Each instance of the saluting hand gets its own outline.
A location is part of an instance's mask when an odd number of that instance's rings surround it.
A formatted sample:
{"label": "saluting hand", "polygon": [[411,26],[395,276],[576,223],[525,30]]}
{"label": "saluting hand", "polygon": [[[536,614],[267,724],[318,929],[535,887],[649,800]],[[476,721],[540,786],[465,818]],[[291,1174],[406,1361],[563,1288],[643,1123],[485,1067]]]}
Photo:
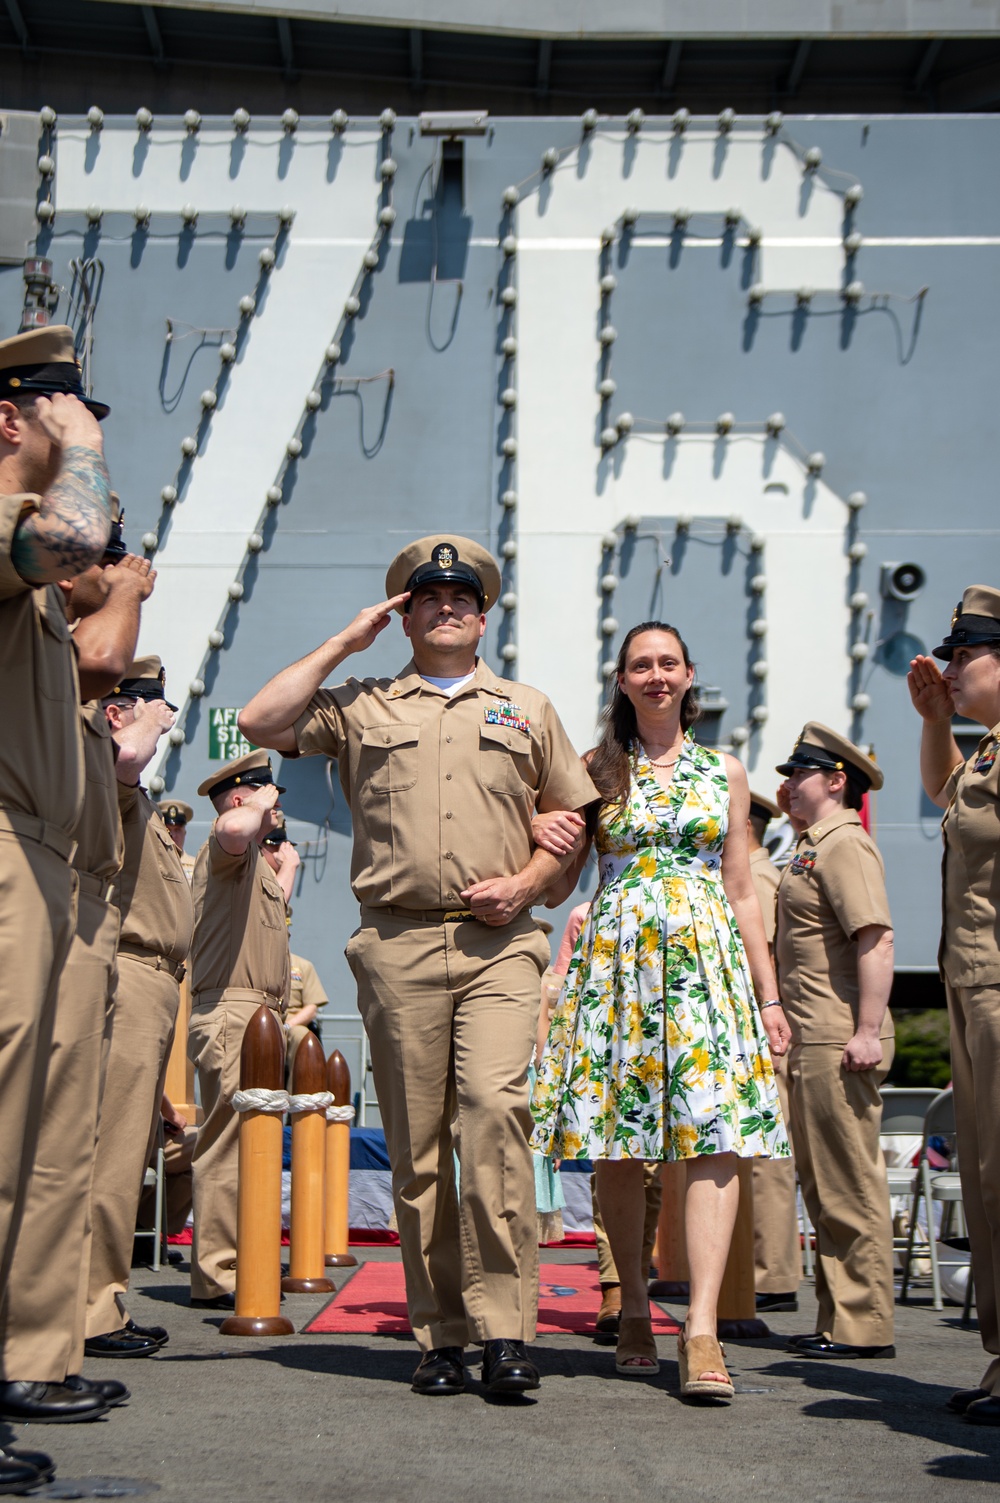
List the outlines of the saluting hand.
{"label": "saluting hand", "polygon": [[153,590],[157,575],[149,559],[128,554],[119,561],[106,567],[104,572],[111,590],[118,590],[130,591],[140,602],[148,599]]}
{"label": "saluting hand", "polygon": [[277,868],[281,871],[293,872],[301,865],[301,858],[297,849],[291,842],[286,840],[274,851]]}
{"label": "saluting hand", "polygon": [[910,670],[907,676],[907,683],[913,705],[924,720],[929,722],[948,721],[956,711],[950,688],[933,658],[919,654],[911,662]]}
{"label": "saluting hand", "polygon": [[276,785],[272,783],[254,787],[253,791],[245,797],[244,804],[252,807],[262,813],[270,812],[276,815],[271,822],[270,828],[275,828],[280,822],[276,812],[276,808],[280,795]]}
{"label": "saluting hand", "polygon": [[57,392],[49,396],[37,396],[35,402],[35,413],[46,436],[62,449],[82,445],[103,453],[103,439],[99,421],[84,404],[73,393]]}
{"label": "saluting hand", "polygon": [[157,739],[173,727],[177,716],[162,699],[146,700],[139,699],[134,702],[134,720],[145,720],[157,727]]}
{"label": "saluting hand", "polygon": [[376,605],[363,609],[338,636],[347,654],[364,650],[370,647],[380,633],[389,625],[394,609],[409,599],[409,592],[403,592]]}

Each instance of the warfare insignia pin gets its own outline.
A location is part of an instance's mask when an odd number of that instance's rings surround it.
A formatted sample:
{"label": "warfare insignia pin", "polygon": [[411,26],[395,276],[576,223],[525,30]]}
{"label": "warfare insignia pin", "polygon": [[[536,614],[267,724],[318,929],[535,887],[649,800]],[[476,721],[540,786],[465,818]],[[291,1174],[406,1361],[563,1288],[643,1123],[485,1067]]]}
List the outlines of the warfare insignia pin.
{"label": "warfare insignia pin", "polygon": [[485,723],[498,725],[517,730],[525,734],[530,733],[530,721],[521,708],[510,701],[495,705],[487,706],[484,710]]}
{"label": "warfare insignia pin", "polygon": [[432,556],[433,562],[443,569],[452,569],[457,556],[456,550],[450,544],[440,544],[433,551]]}

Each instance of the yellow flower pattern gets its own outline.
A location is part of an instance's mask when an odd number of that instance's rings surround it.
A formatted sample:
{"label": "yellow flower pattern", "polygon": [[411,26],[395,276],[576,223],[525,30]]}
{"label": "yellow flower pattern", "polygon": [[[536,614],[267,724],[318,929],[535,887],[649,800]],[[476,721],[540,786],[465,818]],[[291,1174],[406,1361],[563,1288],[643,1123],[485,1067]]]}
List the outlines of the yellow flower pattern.
{"label": "yellow flower pattern", "polygon": [[535,1152],[566,1158],[678,1159],[731,1151],[743,1157],[784,1157],[790,1154],[770,1058],[739,932],[721,881],[721,858],[729,812],[728,782],[722,755],[700,746],[688,735],[669,789],[661,788],[640,747],[635,744],[630,791],[622,807],[602,805],[597,834],[601,881],[571,963],[567,983],[552,1023],[533,1098]]}

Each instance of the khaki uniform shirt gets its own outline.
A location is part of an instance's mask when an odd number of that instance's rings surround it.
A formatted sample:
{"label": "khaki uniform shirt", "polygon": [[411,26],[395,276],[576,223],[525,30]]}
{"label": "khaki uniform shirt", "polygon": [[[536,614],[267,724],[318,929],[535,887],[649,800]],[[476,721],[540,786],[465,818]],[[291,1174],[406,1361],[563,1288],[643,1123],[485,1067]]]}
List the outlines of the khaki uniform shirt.
{"label": "khaki uniform shirt", "polygon": [[213,828],[209,838],[198,854],[192,886],[195,914],[195,927],[192,951],[192,991],[195,1004],[200,993],[220,993],[230,987],[267,993],[285,1009],[289,992],[289,955],[284,894],[255,841],[240,857],[227,854],[217,840]]}
{"label": "khaki uniform shirt", "polygon": [[80,717],[84,732],[83,738],[86,781],[83,809],[76,830],[77,848],[73,865],[79,871],[109,882],[120,871],[124,856],[124,840],[119,805],[112,734],[104,712],[98,702],[92,701],[80,707]]}
{"label": "khaki uniform shirt", "polygon": [[39,508],[38,496],[0,495],[0,693],[6,718],[0,741],[0,808],[42,819],[71,836],[81,812],[85,779],[82,736],[78,714],[79,690],[76,661],[61,595],[55,586],[33,588],[20,577],[10,559],[14,536],[23,512]]}
{"label": "khaki uniform shirt", "polygon": [[[794,856],[782,874],[778,891],[776,953],[780,993],[795,1043],[846,1045],[856,1030],[859,991],[856,947],[852,936],[867,925],[892,926],[885,887],[883,862],[876,845],[864,830],[856,811],[845,809],[803,831],[796,844]],[[881,1038],[892,1038],[894,1031],[888,1010],[880,1032]]]}
{"label": "khaki uniform shirt", "polygon": [[293,1013],[311,1004],[320,1009],[328,1003],[329,999],[313,964],[307,959],[291,953],[290,958],[290,999],[288,1009],[289,1013]]}
{"label": "khaki uniform shirt", "polygon": [[761,847],[751,851],[749,859],[751,876],[754,888],[762,913],[765,936],[769,945],[773,945],[776,928],[776,895],[781,878],[781,874],[772,861],[766,849]]}
{"label": "khaki uniform shirt", "polygon": [[976,751],[965,764],[955,770],[946,788],[950,800],[943,821],[943,928],[939,961],[943,977],[953,986],[991,986],[1000,984],[1000,723],[981,739]]}
{"label": "khaki uniform shirt", "polygon": [[501,680],[479,659],[473,677],[451,696],[421,677],[412,661],[395,679],[352,680],[333,690],[319,690],[295,725],[298,750],[303,755],[321,753],[337,759],[340,782],[353,817],[352,887],[361,904],[438,911],[461,906],[460,892],[478,881],[517,874],[527,865],[533,850],[530,822],[535,810],[578,809],[599,797],[547,697],[527,685]]}
{"label": "khaki uniform shirt", "polygon": [[141,788],[118,783],[118,794],[125,844],[123,868],[116,882],[113,899],[122,913],[121,945],[135,945],[175,962],[186,961],[190,948],[193,928],[193,909],[191,891],[182,869],[179,854],[157,810]]}

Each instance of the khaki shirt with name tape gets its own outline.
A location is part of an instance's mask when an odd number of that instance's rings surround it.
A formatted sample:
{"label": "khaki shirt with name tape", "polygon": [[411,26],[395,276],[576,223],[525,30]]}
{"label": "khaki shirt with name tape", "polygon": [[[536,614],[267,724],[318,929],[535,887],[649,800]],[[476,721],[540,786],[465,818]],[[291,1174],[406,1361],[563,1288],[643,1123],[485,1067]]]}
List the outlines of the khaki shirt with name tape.
{"label": "khaki shirt with name tape", "polygon": [[434,910],[462,907],[461,892],[478,881],[515,875],[527,865],[533,850],[530,822],[535,811],[577,810],[599,797],[548,698],[530,686],[500,679],[479,659],[473,678],[451,695],[422,678],[412,661],[396,679],[351,680],[332,690],[319,690],[294,726],[299,752],[304,755],[323,753],[337,760],[340,781],[353,818],[352,888],[362,905]]}
{"label": "khaki shirt with name tape", "polygon": [[100,702],[90,701],[80,707],[86,775],[83,809],[76,830],[77,849],[73,862],[74,869],[109,882],[121,869],[124,857],[124,839],[119,804],[112,733]]}
{"label": "khaki shirt with name tape", "polygon": [[6,717],[0,741],[0,809],[40,818],[72,837],[81,811],[85,779],[82,734],[78,713],[79,688],[75,655],[61,594],[54,585],[33,588],[19,576],[10,556],[21,516],[40,507],[38,495],[0,495],[0,695]]}
{"label": "khaki shirt with name tape", "polygon": [[231,988],[261,990],[286,1005],[289,991],[289,950],[283,892],[255,841],[239,856],[227,854],[215,837],[214,828],[198,854],[192,884],[195,914],[195,927],[191,961],[193,1001],[197,1004],[199,993],[215,993]]}
{"label": "khaki shirt with name tape", "polygon": [[[859,990],[856,946],[853,936],[869,924],[892,928],[881,855],[854,810],[845,809],[801,832],[792,858],[782,874],[777,899],[776,955],[780,993],[795,1043],[846,1044],[856,1031]],[[887,1010],[879,1037],[892,1038],[895,1030]]]}
{"label": "khaki shirt with name tape", "polygon": [[942,976],[953,986],[975,987],[1000,985],[1000,723],[982,738],[970,759],[954,771],[945,788],[950,800],[943,819],[943,929],[939,960]]}
{"label": "khaki shirt with name tape", "polygon": [[328,1003],[329,999],[314,966],[308,959],[298,956],[293,953],[290,957],[290,997],[288,1010],[291,1014],[311,1004],[320,1009]]}
{"label": "khaki shirt with name tape", "polygon": [[136,945],[177,963],[187,960],[193,931],[193,908],[190,888],[181,866],[179,854],[160,815],[142,788],[118,783],[118,798],[125,843],[124,867],[116,881],[113,899],[122,913],[121,944]]}
{"label": "khaki shirt with name tape", "polygon": [[772,861],[766,849],[762,847],[752,851],[749,858],[751,876],[756,896],[760,905],[763,919],[765,935],[769,945],[773,945],[776,927],[776,895],[781,878],[781,874]]}

